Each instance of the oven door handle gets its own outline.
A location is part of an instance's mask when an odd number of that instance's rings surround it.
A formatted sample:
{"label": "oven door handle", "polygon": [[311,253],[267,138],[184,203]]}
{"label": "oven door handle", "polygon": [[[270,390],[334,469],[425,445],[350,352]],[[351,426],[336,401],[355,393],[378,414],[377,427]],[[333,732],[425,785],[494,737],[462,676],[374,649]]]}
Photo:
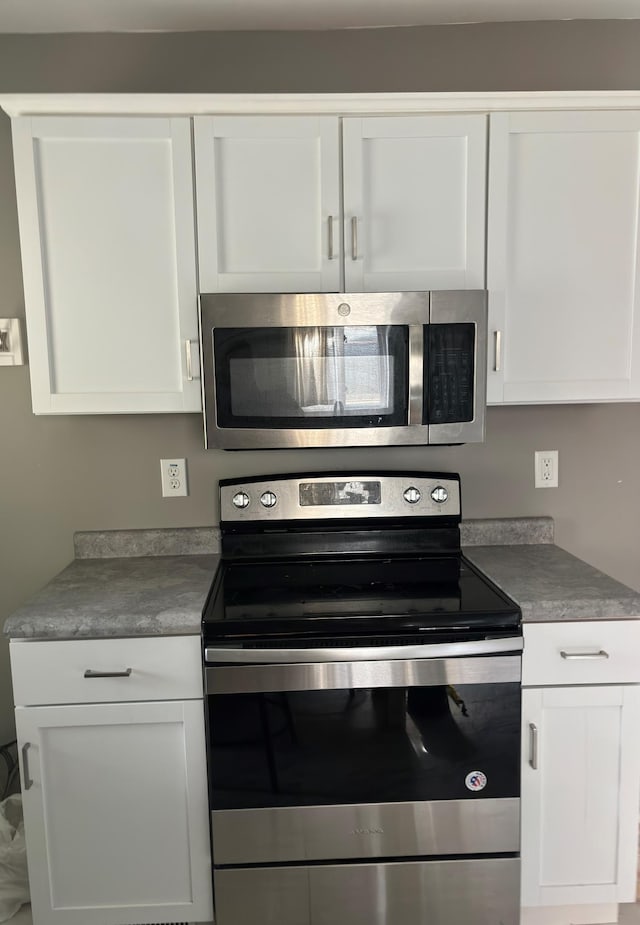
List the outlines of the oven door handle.
{"label": "oven door handle", "polygon": [[521,684],[521,654],[498,654],[488,657],[469,657],[371,661],[302,663],[296,664],[244,664],[207,666],[205,670],[205,688],[207,695],[230,694],[262,694],[310,691],[447,686],[455,687],[467,684],[499,685],[503,683]]}
{"label": "oven door handle", "polygon": [[205,664],[297,664],[304,663],[406,660],[425,658],[442,658],[499,654],[523,651],[523,641],[521,636],[508,637],[460,642],[416,645],[300,648],[246,649],[239,646],[205,647]]}

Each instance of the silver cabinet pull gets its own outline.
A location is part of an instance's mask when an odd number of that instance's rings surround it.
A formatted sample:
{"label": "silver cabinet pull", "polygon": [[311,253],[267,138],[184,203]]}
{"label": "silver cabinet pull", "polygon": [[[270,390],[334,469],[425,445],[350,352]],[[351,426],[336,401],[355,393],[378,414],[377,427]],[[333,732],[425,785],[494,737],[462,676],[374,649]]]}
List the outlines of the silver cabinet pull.
{"label": "silver cabinet pull", "polygon": [[193,381],[192,361],[191,342],[188,338],[185,342],[186,366],[186,375],[187,381]]}
{"label": "silver cabinet pull", "polygon": [[600,650],[587,652],[568,652],[564,650],[560,650],[560,654],[563,659],[572,660],[597,659],[608,659],[609,655],[605,650],[601,649]]}
{"label": "silver cabinet pull", "polygon": [[352,251],[352,260],[355,261],[358,259],[358,220],[356,216],[351,217],[351,229]]}
{"label": "silver cabinet pull", "polygon": [[31,746],[29,741],[22,746],[21,752],[22,756],[23,778],[23,789],[26,791],[30,789],[33,784],[33,779],[30,779],[28,759],[28,751]]}
{"label": "silver cabinet pull", "polygon": [[502,334],[501,330],[496,330],[494,333],[495,342],[494,363],[494,371],[499,372],[501,369],[501,362],[502,340]]}
{"label": "silver cabinet pull", "polygon": [[532,769],[537,770],[538,768],[538,727],[533,723],[529,723],[530,743],[529,760],[529,764]]}
{"label": "silver cabinet pull", "polygon": [[84,678],[90,679],[95,678],[107,678],[130,677],[132,672],[132,668],[127,668],[121,671],[103,672],[105,671],[96,671],[89,669],[85,670],[84,674]]}
{"label": "silver cabinet pull", "polygon": [[334,252],[334,216],[329,214],[328,219],[328,260],[333,260],[335,255]]}

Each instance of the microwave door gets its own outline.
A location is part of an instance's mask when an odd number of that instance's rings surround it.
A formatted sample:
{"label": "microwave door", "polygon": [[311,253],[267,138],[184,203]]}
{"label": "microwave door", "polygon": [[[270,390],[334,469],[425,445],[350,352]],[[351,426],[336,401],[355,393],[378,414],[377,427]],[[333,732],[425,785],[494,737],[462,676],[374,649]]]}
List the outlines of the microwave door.
{"label": "microwave door", "polygon": [[[397,442],[396,431],[406,428],[409,416],[409,326],[394,324],[333,324],[215,328],[212,333],[215,374],[215,432],[220,446],[249,447],[364,445]],[[412,400],[420,402],[422,397],[415,388]],[[420,410],[412,413],[421,423]]]}
{"label": "microwave door", "polygon": [[430,324],[424,331],[424,423],[428,425],[430,444],[457,444],[484,441],[485,428],[487,329],[487,308],[485,291],[436,291],[430,293]]}

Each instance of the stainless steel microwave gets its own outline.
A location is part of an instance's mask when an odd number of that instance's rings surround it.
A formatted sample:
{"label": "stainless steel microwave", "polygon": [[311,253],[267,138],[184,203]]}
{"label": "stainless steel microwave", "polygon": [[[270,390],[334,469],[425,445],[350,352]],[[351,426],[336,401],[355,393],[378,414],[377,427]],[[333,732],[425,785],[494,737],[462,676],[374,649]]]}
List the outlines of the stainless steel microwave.
{"label": "stainless steel microwave", "polygon": [[485,291],[462,290],[425,292],[316,294],[204,294],[200,296],[201,350],[206,447],[230,449],[479,443],[485,438],[487,314]]}

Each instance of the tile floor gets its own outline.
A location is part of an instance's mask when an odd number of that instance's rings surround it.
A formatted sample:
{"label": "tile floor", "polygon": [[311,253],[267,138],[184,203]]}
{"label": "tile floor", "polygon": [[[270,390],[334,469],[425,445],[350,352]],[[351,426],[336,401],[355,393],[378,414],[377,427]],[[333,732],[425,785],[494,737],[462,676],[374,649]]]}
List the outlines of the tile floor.
{"label": "tile floor", "polygon": [[[636,904],[626,905],[620,906],[620,912],[619,925],[640,925],[640,903]],[[30,906],[23,906],[21,910],[9,921],[8,925],[32,925],[32,920],[30,910]]]}

